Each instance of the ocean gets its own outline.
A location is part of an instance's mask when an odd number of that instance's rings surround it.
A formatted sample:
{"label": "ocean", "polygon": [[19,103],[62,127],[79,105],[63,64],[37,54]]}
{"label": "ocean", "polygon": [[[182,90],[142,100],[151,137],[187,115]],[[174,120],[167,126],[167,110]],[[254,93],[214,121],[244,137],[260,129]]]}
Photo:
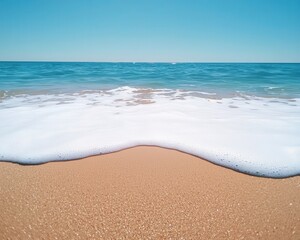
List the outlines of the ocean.
{"label": "ocean", "polygon": [[28,62],[0,62],[0,160],[28,164],[34,164],[52,161],[76,159],[91,155],[107,153],[138,145],[153,145],[175,149],[195,155],[222,166],[253,175],[272,177],[286,177],[300,174],[300,64],[259,63],[99,63]]}

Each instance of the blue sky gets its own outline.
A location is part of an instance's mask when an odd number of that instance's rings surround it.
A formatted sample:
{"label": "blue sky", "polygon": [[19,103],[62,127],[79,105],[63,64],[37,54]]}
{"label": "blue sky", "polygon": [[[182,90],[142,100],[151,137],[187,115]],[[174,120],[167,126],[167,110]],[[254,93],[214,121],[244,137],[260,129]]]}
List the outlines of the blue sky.
{"label": "blue sky", "polygon": [[300,62],[300,0],[105,0],[0,0],[0,60],[69,61],[123,61],[212,62]]}

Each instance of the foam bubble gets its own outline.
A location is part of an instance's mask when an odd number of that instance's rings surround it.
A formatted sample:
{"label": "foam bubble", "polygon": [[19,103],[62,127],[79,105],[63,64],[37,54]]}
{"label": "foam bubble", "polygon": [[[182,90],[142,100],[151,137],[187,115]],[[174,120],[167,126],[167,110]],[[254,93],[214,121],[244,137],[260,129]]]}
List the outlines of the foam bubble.
{"label": "foam bubble", "polygon": [[0,159],[25,164],[33,164],[51,161],[74,159],[96,154],[102,154],[137,145],[155,145],[175,149],[199,156],[217,164],[240,171],[256,175],[272,177],[285,177],[300,174],[300,99],[293,99],[292,104],[288,100],[280,99],[249,97],[245,98],[240,97],[217,99],[199,96],[193,92],[163,89],[139,89],[127,87],[122,87],[110,90],[92,91],[84,91],[70,94],[16,95],[5,98],[0,103]]}

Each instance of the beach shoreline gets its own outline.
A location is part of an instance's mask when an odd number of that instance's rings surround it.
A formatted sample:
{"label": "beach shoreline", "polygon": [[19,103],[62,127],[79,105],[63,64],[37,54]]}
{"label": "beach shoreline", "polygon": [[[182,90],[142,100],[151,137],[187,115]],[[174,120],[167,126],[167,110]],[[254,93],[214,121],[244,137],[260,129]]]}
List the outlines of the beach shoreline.
{"label": "beach shoreline", "polygon": [[50,162],[39,165],[22,165],[6,162],[0,162],[0,213],[0,239],[71,239],[114,239],[118,238],[133,239],[140,238],[164,239],[169,238],[182,239],[250,239],[300,239],[300,176],[280,179],[274,179],[251,176],[218,166],[195,156],[174,150],[151,146],[139,146],[107,154],[89,157],[79,160]]}
{"label": "beach shoreline", "polygon": [[269,176],[262,174],[254,174],[253,172],[243,171],[237,168],[231,167],[224,165],[215,162],[200,156],[175,148],[156,145],[148,144],[139,144],[131,146],[125,147],[115,150],[111,152],[105,152],[105,153],[89,155],[85,157],[80,157],[71,159],[67,159],[51,160],[44,162],[31,163],[7,160],[1,160],[0,162],[3,162],[16,164],[22,166],[35,166],[47,164],[53,162],[67,162],[81,160],[88,158],[96,158],[100,156],[102,156],[114,154],[133,149],[142,148],[150,148],[168,150],[177,152],[180,154],[185,154],[198,159],[202,160],[219,167],[225,168],[232,171],[250,176],[253,176],[263,178],[283,179],[290,178],[300,176],[300,174],[297,174],[289,176]]}

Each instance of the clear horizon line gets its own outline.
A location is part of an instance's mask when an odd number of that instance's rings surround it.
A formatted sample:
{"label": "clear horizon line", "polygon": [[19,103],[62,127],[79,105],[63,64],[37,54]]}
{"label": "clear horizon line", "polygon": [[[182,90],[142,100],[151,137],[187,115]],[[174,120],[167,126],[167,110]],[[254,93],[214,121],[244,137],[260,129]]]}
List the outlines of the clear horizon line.
{"label": "clear horizon line", "polygon": [[262,63],[271,64],[299,64],[300,62],[277,61],[271,62],[273,61],[71,61],[53,60],[0,60],[0,62],[36,62],[55,63],[172,63],[180,63],[229,63],[237,63],[241,64],[246,63],[244,64],[251,63],[255,64],[253,63],[264,64]]}

